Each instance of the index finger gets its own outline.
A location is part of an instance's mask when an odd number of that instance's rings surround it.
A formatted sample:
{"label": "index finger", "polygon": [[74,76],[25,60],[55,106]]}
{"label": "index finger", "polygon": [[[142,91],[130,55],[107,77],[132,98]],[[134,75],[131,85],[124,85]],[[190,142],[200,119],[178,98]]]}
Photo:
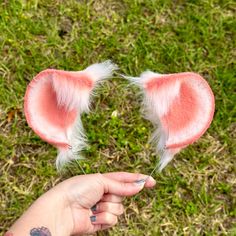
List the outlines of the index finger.
{"label": "index finger", "polygon": [[154,186],[156,182],[153,178],[153,177],[146,175],[138,173],[120,172],[113,172],[109,173],[101,174],[108,178],[121,182],[129,183],[136,182],[142,180],[146,180],[144,186],[148,188],[150,188]]}

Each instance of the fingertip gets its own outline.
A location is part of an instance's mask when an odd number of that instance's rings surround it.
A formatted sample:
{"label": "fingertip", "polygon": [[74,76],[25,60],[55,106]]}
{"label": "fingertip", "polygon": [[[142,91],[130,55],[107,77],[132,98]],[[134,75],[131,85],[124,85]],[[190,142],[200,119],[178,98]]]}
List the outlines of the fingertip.
{"label": "fingertip", "polygon": [[128,183],[124,184],[126,185],[126,188],[122,191],[124,191],[122,195],[125,196],[132,196],[138,193],[144,188],[145,182],[140,181],[136,181],[132,183]]}
{"label": "fingertip", "polygon": [[145,185],[146,188],[151,188],[155,186],[156,184],[156,180],[151,176],[147,178]]}

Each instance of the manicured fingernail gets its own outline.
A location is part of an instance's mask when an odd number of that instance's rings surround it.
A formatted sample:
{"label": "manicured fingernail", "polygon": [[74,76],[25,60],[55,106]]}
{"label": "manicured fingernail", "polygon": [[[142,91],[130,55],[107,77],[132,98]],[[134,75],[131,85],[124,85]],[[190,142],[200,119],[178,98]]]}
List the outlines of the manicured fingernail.
{"label": "manicured fingernail", "polygon": [[139,179],[141,180],[136,180],[134,183],[139,186],[144,186],[144,185],[146,181],[145,179]]}
{"label": "manicured fingernail", "polygon": [[97,210],[97,205],[94,205],[91,209],[93,212]]}
{"label": "manicured fingernail", "polygon": [[96,220],[96,216],[92,215],[94,216],[90,216],[90,220],[91,222],[95,222]]}

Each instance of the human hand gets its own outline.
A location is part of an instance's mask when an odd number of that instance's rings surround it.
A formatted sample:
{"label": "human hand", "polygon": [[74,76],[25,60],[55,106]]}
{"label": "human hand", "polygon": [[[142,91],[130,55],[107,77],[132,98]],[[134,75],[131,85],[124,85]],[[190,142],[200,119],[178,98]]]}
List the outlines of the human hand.
{"label": "human hand", "polygon": [[[73,227],[70,234],[92,233],[99,230],[109,228],[117,223],[117,217],[123,213],[122,197],[127,196],[131,196],[139,192],[144,187],[153,187],[155,184],[155,180],[149,177],[147,183],[138,184],[134,182],[140,180],[147,178],[147,176],[122,172],[118,172],[115,173],[83,175],[74,177],[63,182],[53,189],[54,194],[62,194],[66,213],[63,214],[63,218],[71,219]],[[64,214],[68,213],[67,216]]]}
{"label": "human hand", "polygon": [[[137,181],[147,179],[146,175],[128,173],[126,172],[113,172],[115,173],[97,174],[92,174],[76,176],[66,180],[56,186],[40,197],[31,207],[13,226],[11,232],[17,232],[17,225],[24,223],[24,221],[29,221],[33,219],[36,214],[38,218],[36,226],[34,222],[31,222],[28,231],[33,227],[43,226],[48,228],[52,235],[63,236],[84,234],[91,233],[111,227],[117,223],[118,216],[122,214],[124,210],[122,203],[123,196],[131,196],[136,194],[143,189],[144,186],[148,188],[155,186],[155,181],[152,177],[148,178],[146,182],[136,183]],[[15,235],[21,235],[20,233]]]}

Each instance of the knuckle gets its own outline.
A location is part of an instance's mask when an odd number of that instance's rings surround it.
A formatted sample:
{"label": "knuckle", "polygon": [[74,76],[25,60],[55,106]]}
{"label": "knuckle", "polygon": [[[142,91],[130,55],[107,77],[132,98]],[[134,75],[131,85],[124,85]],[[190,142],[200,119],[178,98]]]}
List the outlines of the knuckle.
{"label": "knuckle", "polygon": [[120,194],[123,195],[125,194],[127,188],[127,184],[123,182],[119,183],[121,184],[121,189]]}
{"label": "knuckle", "polygon": [[109,201],[109,194],[104,194],[101,200],[102,201],[104,202]]}
{"label": "knuckle", "polygon": [[121,204],[119,204],[119,215],[122,215],[124,212],[124,206]]}
{"label": "knuckle", "polygon": [[114,225],[118,223],[118,218],[116,217],[114,217],[112,225]]}
{"label": "knuckle", "polygon": [[103,178],[103,174],[99,173],[94,174],[99,178]]}
{"label": "knuckle", "polygon": [[107,187],[106,182],[104,177],[101,173],[97,173],[95,174],[97,182],[102,188],[103,190],[104,188],[105,192],[107,191]]}
{"label": "knuckle", "polygon": [[101,182],[99,183],[104,184],[104,176],[100,173],[96,173],[95,176],[98,182]]}
{"label": "knuckle", "polygon": [[112,208],[112,204],[108,203],[107,203],[105,207],[105,210],[109,212],[112,212],[113,206]]}
{"label": "knuckle", "polygon": [[109,225],[111,221],[110,217],[111,218],[110,214],[106,212],[104,214],[104,221],[108,223]]}
{"label": "knuckle", "polygon": [[114,202],[117,203],[121,203],[123,201],[124,197],[118,196],[114,196]]}
{"label": "knuckle", "polygon": [[109,213],[105,213],[104,215],[104,219],[107,224],[111,225],[115,225],[117,222],[117,217]]}
{"label": "knuckle", "polygon": [[109,212],[109,203],[105,202],[102,202],[98,205],[100,206],[99,210],[105,212]]}

